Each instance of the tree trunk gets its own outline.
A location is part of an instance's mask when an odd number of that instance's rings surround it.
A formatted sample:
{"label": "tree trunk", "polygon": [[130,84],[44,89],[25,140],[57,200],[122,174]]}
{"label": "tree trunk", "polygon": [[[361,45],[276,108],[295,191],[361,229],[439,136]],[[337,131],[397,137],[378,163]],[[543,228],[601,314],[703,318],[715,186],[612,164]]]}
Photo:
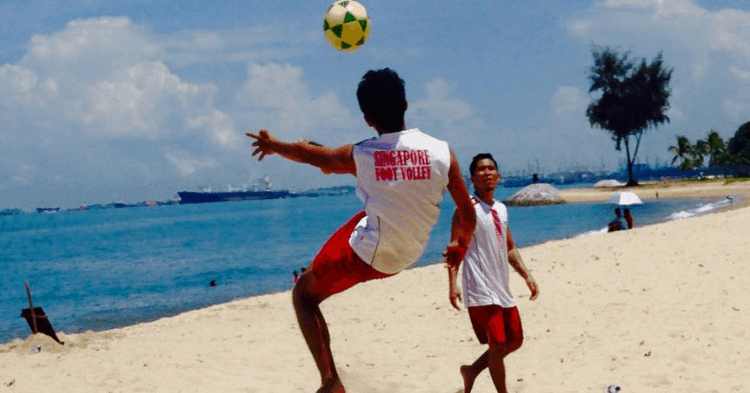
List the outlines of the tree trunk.
{"label": "tree trunk", "polygon": [[628,175],[628,179],[626,187],[638,186],[638,183],[634,177],[633,170],[634,163],[634,159],[635,158],[631,159],[629,145],[629,136],[625,136],[624,141],[626,149],[627,163]]}

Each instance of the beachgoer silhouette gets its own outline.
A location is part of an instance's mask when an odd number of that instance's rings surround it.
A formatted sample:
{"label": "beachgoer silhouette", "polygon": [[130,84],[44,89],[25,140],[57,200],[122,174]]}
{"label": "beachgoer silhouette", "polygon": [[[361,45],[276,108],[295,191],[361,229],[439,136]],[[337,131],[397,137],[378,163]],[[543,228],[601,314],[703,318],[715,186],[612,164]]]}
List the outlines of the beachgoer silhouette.
{"label": "beachgoer silhouette", "polygon": [[618,207],[614,209],[615,215],[615,219],[608,224],[608,232],[612,232],[627,229],[627,224],[622,216],[621,209]]}
{"label": "beachgoer silhouette", "polygon": [[623,211],[624,218],[626,221],[627,225],[627,229],[632,229],[634,226],[634,220],[633,216],[632,216],[629,208],[624,208]]}

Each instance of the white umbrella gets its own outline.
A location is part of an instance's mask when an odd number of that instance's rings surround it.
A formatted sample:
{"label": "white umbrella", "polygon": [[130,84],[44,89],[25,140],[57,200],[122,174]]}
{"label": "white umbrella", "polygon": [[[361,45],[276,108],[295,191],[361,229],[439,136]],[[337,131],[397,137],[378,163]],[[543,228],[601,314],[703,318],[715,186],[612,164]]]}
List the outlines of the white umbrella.
{"label": "white umbrella", "polygon": [[638,196],[632,192],[628,191],[617,191],[610,196],[607,200],[607,202],[619,205],[624,205],[643,204],[642,200]]}

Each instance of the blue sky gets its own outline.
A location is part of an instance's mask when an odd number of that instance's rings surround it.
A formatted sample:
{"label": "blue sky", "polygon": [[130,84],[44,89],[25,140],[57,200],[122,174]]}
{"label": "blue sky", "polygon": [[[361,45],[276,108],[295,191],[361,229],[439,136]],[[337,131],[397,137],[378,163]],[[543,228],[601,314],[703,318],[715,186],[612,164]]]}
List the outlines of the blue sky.
{"label": "blue sky", "polygon": [[250,157],[250,141],[243,132],[267,127],[286,140],[305,138],[332,145],[358,141],[375,135],[362,120],[355,97],[356,85],[366,70],[391,66],[407,81],[407,124],[450,142],[465,171],[472,156],[479,152],[492,152],[506,174],[538,166],[546,173],[569,168],[616,169],[624,158],[605,131],[590,128],[584,110],[594,97],[588,93],[592,45],[607,45],[649,60],[662,50],[665,63],[673,68],[670,123],[646,132],[638,156],[640,162],[664,163],[678,133],[695,141],[714,128],[727,140],[750,115],[750,1],[660,0],[555,1],[547,0],[482,2],[363,0],[373,23],[369,42],[359,52],[338,53],[327,44],[322,33],[322,18],[331,1],[76,1],[11,1],[0,2],[0,207],[71,206],[114,201],[165,200],[184,189],[226,189],[268,175],[276,188],[307,188],[354,183],[353,178],[321,174],[317,170],[271,157],[259,163]]}

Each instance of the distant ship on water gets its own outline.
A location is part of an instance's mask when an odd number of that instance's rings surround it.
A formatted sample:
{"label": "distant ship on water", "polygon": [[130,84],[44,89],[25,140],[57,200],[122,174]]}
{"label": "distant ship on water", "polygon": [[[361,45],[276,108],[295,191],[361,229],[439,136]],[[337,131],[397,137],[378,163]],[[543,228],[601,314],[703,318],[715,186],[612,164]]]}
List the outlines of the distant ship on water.
{"label": "distant ship on water", "polygon": [[257,185],[252,189],[248,190],[246,186],[238,190],[229,189],[228,191],[221,191],[217,192],[209,190],[199,191],[181,191],[177,193],[180,199],[180,204],[187,204],[206,203],[231,201],[252,200],[273,199],[284,198],[292,195],[291,191],[283,190],[273,190],[268,175],[259,180],[259,186]]}

